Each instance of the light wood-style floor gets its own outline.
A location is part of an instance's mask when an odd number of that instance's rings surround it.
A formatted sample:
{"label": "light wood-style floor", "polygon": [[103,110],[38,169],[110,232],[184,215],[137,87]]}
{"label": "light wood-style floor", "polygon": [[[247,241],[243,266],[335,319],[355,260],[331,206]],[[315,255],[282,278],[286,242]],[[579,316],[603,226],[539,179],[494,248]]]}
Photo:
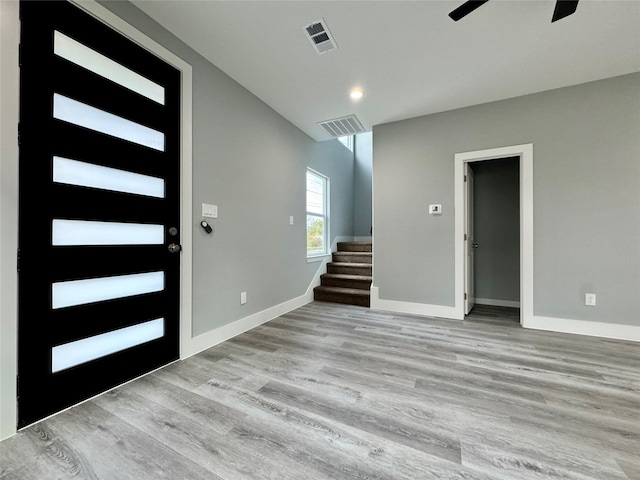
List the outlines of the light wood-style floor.
{"label": "light wood-style floor", "polygon": [[193,357],[163,369],[31,427],[0,444],[0,479],[228,479],[409,479],[486,480],[491,479],[640,480],[640,345],[628,342],[520,329],[516,310],[479,306],[464,322],[383,313],[363,308],[315,302]]}

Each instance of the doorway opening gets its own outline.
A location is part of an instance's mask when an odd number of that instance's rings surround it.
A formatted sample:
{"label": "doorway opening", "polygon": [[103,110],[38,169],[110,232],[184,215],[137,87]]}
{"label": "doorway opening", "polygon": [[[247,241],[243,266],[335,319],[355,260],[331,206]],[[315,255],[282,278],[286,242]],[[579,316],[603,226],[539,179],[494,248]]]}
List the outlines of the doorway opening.
{"label": "doorway opening", "polygon": [[487,321],[512,324],[515,318],[519,322],[520,293],[519,277],[520,271],[519,210],[519,157],[508,157],[466,163],[466,168],[467,211],[466,232],[468,237],[467,246],[467,263],[468,267],[465,312],[466,316],[473,312],[472,318]]}
{"label": "doorway opening", "polygon": [[463,320],[475,303],[474,286],[474,257],[476,249],[474,243],[480,248],[473,235],[473,207],[472,195],[469,191],[469,185],[473,185],[473,165],[477,162],[511,159],[518,163],[519,175],[518,191],[519,205],[518,211],[519,221],[518,235],[519,239],[518,257],[519,273],[517,280],[519,287],[520,324],[526,327],[533,315],[533,217],[533,144],[520,145],[455,154],[455,273],[456,317]]}

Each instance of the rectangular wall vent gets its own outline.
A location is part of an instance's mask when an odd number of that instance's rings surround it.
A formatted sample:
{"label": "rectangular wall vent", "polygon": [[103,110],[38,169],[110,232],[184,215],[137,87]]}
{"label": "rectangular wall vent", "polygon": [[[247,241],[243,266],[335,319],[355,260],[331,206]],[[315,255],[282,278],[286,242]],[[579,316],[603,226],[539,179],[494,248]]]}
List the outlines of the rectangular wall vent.
{"label": "rectangular wall vent", "polygon": [[318,56],[338,48],[336,43],[327,26],[323,18],[302,27],[302,28]]}
{"label": "rectangular wall vent", "polygon": [[333,137],[337,137],[349,135],[354,135],[359,133],[363,133],[365,129],[355,115],[352,114],[347,116],[326,121],[320,122],[317,124]]}

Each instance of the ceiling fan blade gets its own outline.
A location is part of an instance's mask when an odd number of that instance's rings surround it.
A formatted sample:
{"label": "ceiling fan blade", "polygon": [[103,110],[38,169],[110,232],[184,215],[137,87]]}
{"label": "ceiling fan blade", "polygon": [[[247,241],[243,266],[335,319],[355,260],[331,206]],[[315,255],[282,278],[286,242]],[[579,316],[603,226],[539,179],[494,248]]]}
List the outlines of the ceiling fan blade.
{"label": "ceiling fan blade", "polygon": [[464,17],[481,6],[489,0],[468,0],[463,4],[459,7],[452,11],[449,15],[452,20],[457,21]]}
{"label": "ceiling fan blade", "polygon": [[556,3],[552,19],[552,23],[562,19],[572,14],[576,11],[579,0],[557,0]]}

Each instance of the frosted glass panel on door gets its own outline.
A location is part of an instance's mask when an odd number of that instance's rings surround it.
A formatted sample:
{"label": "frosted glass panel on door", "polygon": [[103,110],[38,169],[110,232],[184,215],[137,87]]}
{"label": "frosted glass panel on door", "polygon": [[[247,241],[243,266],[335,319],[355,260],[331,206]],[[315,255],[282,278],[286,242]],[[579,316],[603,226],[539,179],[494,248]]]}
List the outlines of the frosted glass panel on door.
{"label": "frosted glass panel on door", "polygon": [[54,35],[54,50],[55,54],[120,85],[144,96],[160,104],[165,105],[165,89],[161,86],[84,45],[55,30]]}
{"label": "frosted glass panel on door", "polygon": [[161,291],[164,289],[164,271],[104,277],[58,282],[52,284],[52,308],[54,309],[120,298]]}
{"label": "frosted glass panel on door", "polygon": [[58,94],[54,92],[54,109],[53,114],[54,118],[129,141],[161,151],[165,150],[165,135],[161,132],[129,120]]}
{"label": "frosted glass panel on door", "polygon": [[164,336],[164,318],[160,318],[132,326],[54,347],[52,351],[52,372],[55,373],[141,344],[160,338]]}
{"label": "frosted glass panel on door", "polygon": [[82,245],[151,245],[164,244],[164,225],[92,221],[54,219],[52,231],[52,245],[57,246]]}
{"label": "frosted glass panel on door", "polygon": [[82,186],[106,190],[143,195],[159,198],[165,198],[165,183],[163,179],[141,174],[134,173],[122,170],[54,156],[53,161],[53,181],[59,183]]}

